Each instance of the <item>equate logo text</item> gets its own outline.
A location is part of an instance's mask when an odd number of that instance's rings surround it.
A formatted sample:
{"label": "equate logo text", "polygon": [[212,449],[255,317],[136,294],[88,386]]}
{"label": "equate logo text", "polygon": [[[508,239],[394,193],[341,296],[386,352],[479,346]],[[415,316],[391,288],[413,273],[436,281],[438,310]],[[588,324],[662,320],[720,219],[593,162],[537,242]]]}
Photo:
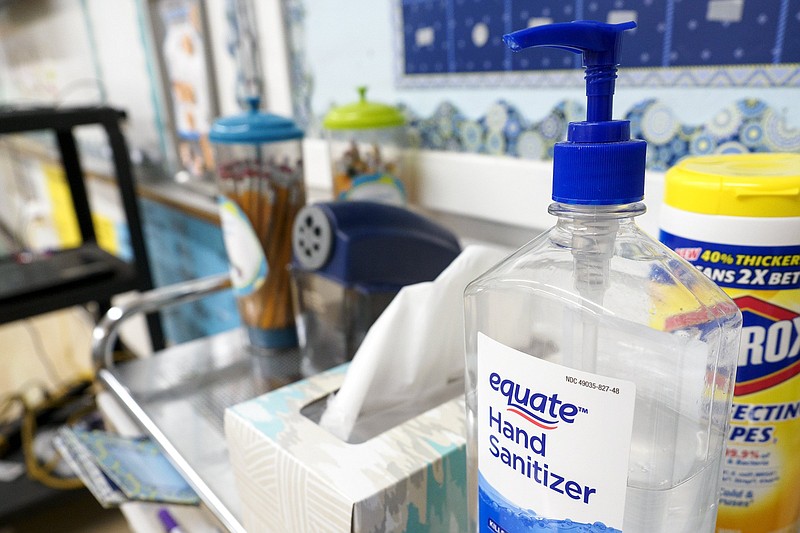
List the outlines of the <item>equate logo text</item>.
{"label": "equate logo text", "polygon": [[556,393],[549,395],[539,392],[534,392],[529,388],[523,387],[511,379],[503,379],[498,373],[494,372],[489,375],[489,383],[492,389],[498,392],[506,398],[507,411],[515,414],[543,429],[548,430],[556,429],[560,421],[569,424],[574,423],[576,415],[581,411],[577,405],[561,400]]}

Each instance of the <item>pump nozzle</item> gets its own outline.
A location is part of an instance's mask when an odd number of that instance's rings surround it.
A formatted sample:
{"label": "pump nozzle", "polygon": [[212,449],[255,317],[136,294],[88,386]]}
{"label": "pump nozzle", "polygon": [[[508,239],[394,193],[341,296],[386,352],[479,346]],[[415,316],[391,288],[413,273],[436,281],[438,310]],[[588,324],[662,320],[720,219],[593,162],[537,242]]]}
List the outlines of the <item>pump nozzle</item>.
{"label": "pump nozzle", "polygon": [[636,27],[636,22],[610,24],[594,21],[575,21],[526,28],[504,36],[505,43],[514,51],[537,46],[551,47],[581,54],[586,71],[587,121],[569,123],[567,141],[554,146],[554,167],[553,200],[571,204],[604,205],[622,204],[639,201],[643,198],[646,143],[630,139],[630,122],[622,120],[612,120],[613,98],[623,32]]}
{"label": "pump nozzle", "polygon": [[[527,28],[504,36],[505,43],[514,51],[537,46],[551,47],[582,54],[586,69],[587,121],[569,123],[567,142],[556,143],[554,150],[553,199],[560,204],[579,205],[570,214],[581,221],[572,226],[571,250],[574,262],[574,282],[577,292],[586,300],[602,306],[604,294],[609,283],[609,263],[614,254],[619,226],[618,218],[606,215],[613,210],[587,206],[613,206],[638,202],[643,198],[646,143],[630,139],[630,122],[612,120],[612,104],[623,31],[636,27],[634,21],[615,25],[592,21],[576,21]],[[569,357],[580,358],[579,363],[573,359],[574,367],[594,371],[597,358],[597,318],[590,313],[581,311],[579,335],[569,318],[565,318],[566,338],[581,338],[580,345],[566,350]]]}
{"label": "pump nozzle", "polygon": [[637,27],[634,21],[617,24],[608,24],[595,21],[576,21],[567,23],[559,23],[523,29],[504,36],[504,40],[511,50],[518,51],[526,48],[542,46],[560,49],[583,55],[583,64],[586,68],[587,122],[611,121],[612,115],[612,101],[623,31]]}

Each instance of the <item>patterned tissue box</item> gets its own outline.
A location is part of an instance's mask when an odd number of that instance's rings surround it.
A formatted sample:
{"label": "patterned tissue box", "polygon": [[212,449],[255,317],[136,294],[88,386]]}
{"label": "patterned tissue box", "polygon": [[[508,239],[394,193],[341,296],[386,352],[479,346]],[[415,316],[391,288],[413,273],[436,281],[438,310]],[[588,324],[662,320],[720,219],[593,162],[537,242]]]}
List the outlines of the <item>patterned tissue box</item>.
{"label": "patterned tissue box", "polygon": [[421,532],[467,531],[465,408],[463,396],[446,402],[362,443],[350,445],[333,436],[300,411],[326,397],[341,385],[347,364],[227,409],[225,420],[225,431],[242,507],[242,519],[247,530],[255,532]]}

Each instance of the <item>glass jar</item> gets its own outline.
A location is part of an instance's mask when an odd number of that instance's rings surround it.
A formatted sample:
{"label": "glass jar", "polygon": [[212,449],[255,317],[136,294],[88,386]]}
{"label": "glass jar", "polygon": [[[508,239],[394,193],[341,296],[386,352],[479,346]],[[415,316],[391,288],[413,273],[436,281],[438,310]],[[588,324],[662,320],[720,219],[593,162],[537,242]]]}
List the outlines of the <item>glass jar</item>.
{"label": "glass jar", "polygon": [[401,163],[404,149],[407,145],[405,119],[402,113],[395,107],[366,100],[366,87],[359,87],[359,102],[332,109],[326,116],[323,123],[328,141],[334,198],[342,200],[364,200],[403,206],[407,200],[406,188],[401,179],[402,172]]}
{"label": "glass jar", "polygon": [[264,350],[294,347],[297,341],[290,291],[289,266],[292,252],[291,233],[295,216],[305,203],[301,138],[304,134],[290,119],[259,112],[259,99],[251,99],[251,109],[243,114],[219,119],[212,126],[210,139],[215,149],[220,216],[226,250],[230,261],[232,282],[240,314],[253,347]]}

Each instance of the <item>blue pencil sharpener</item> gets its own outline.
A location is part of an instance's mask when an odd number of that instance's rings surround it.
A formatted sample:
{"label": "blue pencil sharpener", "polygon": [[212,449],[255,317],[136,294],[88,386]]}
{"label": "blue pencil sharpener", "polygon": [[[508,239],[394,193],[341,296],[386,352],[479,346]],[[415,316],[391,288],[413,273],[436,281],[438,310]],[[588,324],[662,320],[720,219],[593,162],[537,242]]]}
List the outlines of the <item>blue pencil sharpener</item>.
{"label": "blue pencil sharpener", "polygon": [[404,285],[433,280],[458,256],[461,250],[458,240],[452,232],[422,216],[406,209],[380,203],[351,201],[313,204],[305,207],[297,214],[293,228],[292,291],[298,337],[302,355],[302,373],[311,375],[350,360],[372,324]]}

